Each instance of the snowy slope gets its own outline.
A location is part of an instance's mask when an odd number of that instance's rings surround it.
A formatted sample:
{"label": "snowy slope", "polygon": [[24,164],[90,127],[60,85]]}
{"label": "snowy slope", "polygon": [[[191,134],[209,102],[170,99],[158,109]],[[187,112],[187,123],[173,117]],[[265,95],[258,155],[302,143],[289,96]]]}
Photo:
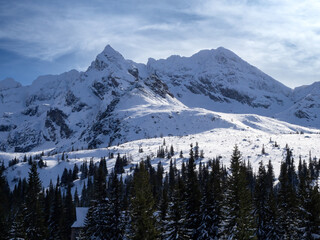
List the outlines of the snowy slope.
{"label": "snowy slope", "polygon": [[[71,71],[58,75],[39,76],[30,86],[22,86],[11,78],[0,82],[0,150],[8,152],[25,152],[55,148],[57,152],[73,148],[95,148],[112,146],[135,140],[164,136],[182,136],[192,134],[198,134],[215,129],[261,130],[267,133],[298,131],[305,126],[320,128],[320,122],[317,118],[319,114],[319,95],[315,89],[319,84],[303,87],[293,90],[283,85],[249,64],[230,51],[223,48],[212,50],[204,50],[189,57],[172,56],[164,60],[150,59],[147,65],[134,63],[123,56],[108,45],[96,58],[85,72]],[[273,118],[281,119],[282,123]],[[306,132],[315,131],[306,129]],[[299,125],[291,125],[286,122]]]}
{"label": "snowy slope", "polygon": [[283,112],[279,113],[277,117],[285,121],[295,122],[297,124],[308,126],[318,126],[320,122],[320,82],[316,82],[308,86],[302,86],[294,89],[293,98],[295,103],[291,107]]}
{"label": "snowy slope", "polygon": [[[200,161],[205,162],[212,158],[219,157],[224,165],[228,166],[234,145],[237,144],[242,154],[242,159],[251,163],[254,170],[257,170],[260,160],[266,165],[270,159],[274,166],[276,176],[278,176],[280,169],[280,164],[285,158],[285,149],[286,143],[293,151],[293,156],[297,165],[300,155],[303,160],[308,161],[310,152],[312,157],[320,157],[320,150],[317,143],[320,141],[320,136],[319,132],[313,132],[301,134],[297,134],[289,129],[293,127],[288,123],[288,133],[267,133],[262,129],[240,129],[242,118],[258,123],[260,117],[254,116],[242,115],[240,118],[233,118],[236,128],[223,129],[219,128],[201,133],[184,136],[161,137],[138,140],[107,148],[102,148],[91,150],[82,150],[71,152],[66,152],[64,156],[68,156],[68,161],[61,161],[61,153],[49,156],[44,155],[43,159],[47,163],[48,167],[39,169],[41,181],[45,187],[48,187],[51,179],[55,183],[58,176],[62,175],[64,168],[73,169],[74,164],[81,165],[86,159],[88,162],[92,158],[96,164],[102,157],[107,157],[107,165],[110,172],[114,166],[116,158],[108,159],[109,153],[120,153],[122,157],[125,153],[131,161],[130,165],[126,167],[126,172],[130,174],[130,166],[136,164],[147,156],[156,156],[156,152],[163,143],[164,139],[168,148],[172,145],[175,151],[173,158],[177,160],[177,167],[181,166],[182,161],[186,161],[189,155],[190,145],[198,142],[200,150],[204,150],[204,158]],[[11,189],[16,184],[19,178],[27,178],[30,166],[26,163],[20,163],[7,169],[6,173]],[[0,158],[4,160],[6,167],[9,160],[15,157],[22,159],[24,154],[18,153],[0,153]],[[169,163],[168,159],[153,158],[151,163],[155,166],[160,161],[163,163],[165,171],[168,171]],[[261,121],[266,128],[277,128],[282,123],[276,120],[273,123],[264,121],[263,117]],[[77,188],[79,193],[85,180],[77,180],[73,189]],[[39,152],[31,152],[26,155],[32,155],[39,154]],[[260,154],[264,145],[266,154]],[[182,150],[184,158],[180,158],[179,154]],[[139,152],[139,148],[143,148],[143,153]],[[309,129],[303,129],[306,133]],[[276,142],[278,146],[274,146]]]}

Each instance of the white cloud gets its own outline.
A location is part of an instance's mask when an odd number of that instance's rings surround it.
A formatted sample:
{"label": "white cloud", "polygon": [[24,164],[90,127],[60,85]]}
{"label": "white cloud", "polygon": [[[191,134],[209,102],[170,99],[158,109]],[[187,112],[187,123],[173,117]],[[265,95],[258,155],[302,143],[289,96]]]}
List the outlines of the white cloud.
{"label": "white cloud", "polygon": [[[258,67],[267,73],[290,86],[294,86],[319,80],[318,70],[320,65],[320,50],[318,46],[320,38],[320,23],[317,18],[320,10],[320,2],[311,0],[307,1],[290,0],[280,1],[238,1],[232,0],[224,1],[220,0],[212,1],[199,0],[197,1],[169,1],[158,1],[153,4],[146,1],[120,1],[116,2],[106,1],[98,1],[96,5],[80,5],[77,1],[72,2],[47,5],[36,3],[21,3],[13,5],[7,4],[0,12],[0,42],[0,48],[7,49],[28,57],[33,57],[45,60],[53,60],[68,53],[81,52],[91,58],[102,50],[106,44],[110,44],[127,58],[140,62],[146,62],[148,57],[159,58],[164,58],[174,54],[189,56],[202,48],[215,48],[222,46],[230,49],[252,64]],[[83,63],[74,63],[78,66],[83,66]]]}

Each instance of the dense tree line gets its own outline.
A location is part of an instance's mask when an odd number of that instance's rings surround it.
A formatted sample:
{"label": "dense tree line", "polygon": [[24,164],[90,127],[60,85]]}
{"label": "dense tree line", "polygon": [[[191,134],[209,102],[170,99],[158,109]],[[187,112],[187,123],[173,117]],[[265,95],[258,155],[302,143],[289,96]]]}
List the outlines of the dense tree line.
{"label": "dense tree line", "polygon": [[[128,163],[126,156],[117,155],[116,166],[109,174],[105,157],[95,165],[92,158],[89,163],[85,162],[79,168],[75,165],[73,171],[65,169],[61,178],[55,186],[51,183],[47,189],[43,189],[37,171],[38,164],[34,161],[31,166],[28,179],[19,180],[13,191],[9,190],[8,184],[3,176],[4,166],[0,171],[0,239],[18,238],[31,239],[70,239],[71,226],[75,219],[75,206],[87,206],[89,209],[84,228],[80,235],[81,239],[191,239],[320,239],[320,195],[317,182],[320,168],[319,160],[310,158],[306,161],[300,158],[296,168],[291,150],[286,147],[286,158],[282,161],[280,174],[276,182],[271,161],[266,164],[260,162],[258,171],[254,172],[249,162],[244,161],[237,146],[234,147],[228,168],[222,165],[218,158],[202,163],[204,153],[197,144],[191,145],[188,158],[183,159],[181,166],[177,167],[177,162],[171,158],[175,153],[172,145],[168,150],[164,143],[157,152],[158,158],[154,160],[149,157],[136,166],[131,166],[132,173],[126,174],[124,169]],[[78,178],[85,181],[79,198],[78,191],[72,196],[71,187]],[[161,158],[169,164],[168,172],[164,172]]]}

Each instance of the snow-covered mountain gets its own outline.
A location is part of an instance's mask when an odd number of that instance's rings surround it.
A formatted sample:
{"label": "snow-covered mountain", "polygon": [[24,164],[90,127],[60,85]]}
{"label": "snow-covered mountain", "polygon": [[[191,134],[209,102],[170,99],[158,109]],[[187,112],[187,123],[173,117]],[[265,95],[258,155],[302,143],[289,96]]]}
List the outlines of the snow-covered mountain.
{"label": "snow-covered mountain", "polygon": [[165,60],[159,60],[157,61],[150,59],[147,65],[150,70],[155,73],[170,86],[170,89],[178,99],[190,107],[200,107],[216,111],[243,113],[257,113],[261,115],[269,116],[287,108],[291,103],[290,98],[292,90],[262,72],[244,61],[232,52],[221,47],[215,50],[203,50],[195,54],[189,58],[176,56],[172,56]]}
{"label": "snow-covered mountain", "polygon": [[[312,131],[302,127],[320,128],[320,107],[319,82],[292,90],[249,64],[227,49],[204,50],[189,57],[172,56],[167,59],[155,60],[150,58],[146,65],[124,59],[122,55],[108,45],[97,57],[85,72],[79,72],[75,70],[58,75],[40,76],[29,86],[23,86],[12,79],[6,79],[0,82],[0,150],[22,152],[53,148],[68,150],[72,148],[91,148],[104,147],[135,140],[161,136],[179,136],[204,132],[215,128],[258,129],[269,132]],[[272,123],[275,129],[264,126],[264,122]]]}

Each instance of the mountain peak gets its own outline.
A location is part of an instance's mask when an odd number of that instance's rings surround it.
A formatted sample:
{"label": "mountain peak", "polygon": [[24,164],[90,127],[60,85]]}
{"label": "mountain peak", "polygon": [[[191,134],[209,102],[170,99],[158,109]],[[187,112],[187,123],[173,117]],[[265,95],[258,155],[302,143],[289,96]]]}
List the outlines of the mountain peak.
{"label": "mountain peak", "polygon": [[16,81],[12,78],[5,78],[4,80],[0,81],[0,90],[4,90],[13,88],[17,88],[23,86],[18,82]]}
{"label": "mountain peak", "polygon": [[98,57],[101,56],[101,57],[103,56],[107,58],[109,60],[113,59],[114,60],[118,59],[116,60],[124,59],[124,58],[119,52],[114,49],[108,44],[104,49],[98,56]]}
{"label": "mountain peak", "polygon": [[216,49],[207,49],[201,50],[193,55],[192,54],[192,58],[199,58],[203,60],[207,60],[219,57],[224,57],[230,59],[240,59],[240,57],[230,50],[223,47],[219,47]]}

